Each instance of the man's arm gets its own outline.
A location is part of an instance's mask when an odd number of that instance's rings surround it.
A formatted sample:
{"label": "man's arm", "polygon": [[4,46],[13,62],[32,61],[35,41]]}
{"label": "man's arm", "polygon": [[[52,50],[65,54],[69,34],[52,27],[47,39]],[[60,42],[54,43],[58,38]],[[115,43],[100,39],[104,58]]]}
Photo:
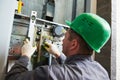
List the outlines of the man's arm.
{"label": "man's arm", "polygon": [[48,66],[42,66],[37,68],[37,69],[30,71],[28,71],[27,66],[29,59],[27,56],[21,56],[21,58],[17,61],[16,61],[14,65],[11,69],[6,75],[5,80],[40,80],[38,79],[44,80],[48,80],[48,73],[49,75],[48,70],[49,69]]}
{"label": "man's arm", "polygon": [[55,56],[57,61],[58,61],[59,64],[63,64],[66,59],[66,56],[62,53],[60,52],[57,46],[51,43],[46,42],[43,44],[45,44],[44,48],[51,54]]}
{"label": "man's arm", "polygon": [[[41,66],[34,70],[30,71],[29,72],[27,68],[28,62],[31,56],[35,50],[37,48],[33,47],[32,46],[28,40],[27,39],[24,43],[24,44],[21,50],[22,54],[21,58],[17,61],[16,61],[14,65],[11,69],[6,75],[6,80],[39,80],[39,79],[43,80],[47,80],[49,76],[48,76],[50,68],[48,67],[50,66]],[[65,58],[65,56],[64,58],[62,54],[61,56],[59,55],[60,56],[56,55],[59,56],[57,58],[61,60],[64,60]]]}
{"label": "man's arm", "polygon": [[62,52],[59,57],[55,59],[60,63],[58,64],[64,64],[64,63],[66,59],[66,57]]}
{"label": "man's arm", "polygon": [[[28,62],[31,57],[31,56],[34,52],[36,49],[36,47],[32,47],[32,46],[27,38],[24,42],[24,44],[21,49],[21,55],[22,55],[19,60],[16,61],[15,64],[7,74],[6,76],[6,80],[20,80],[18,79],[21,78],[24,76],[24,73],[27,77],[27,75],[31,75],[30,74],[27,68]],[[21,77],[19,77],[20,75]],[[20,79],[21,80],[23,79]]]}
{"label": "man's arm", "polygon": [[29,60],[27,56],[22,56],[19,60],[15,62],[15,63],[11,69],[6,75],[5,80],[17,80],[17,78],[22,74],[20,73],[24,72],[28,71],[27,67],[28,63]]}

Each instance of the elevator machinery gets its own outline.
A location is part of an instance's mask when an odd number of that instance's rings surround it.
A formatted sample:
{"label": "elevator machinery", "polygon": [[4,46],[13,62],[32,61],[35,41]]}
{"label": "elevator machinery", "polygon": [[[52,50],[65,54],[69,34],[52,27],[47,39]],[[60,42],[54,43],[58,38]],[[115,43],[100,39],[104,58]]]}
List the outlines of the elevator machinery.
{"label": "elevator machinery", "polygon": [[27,68],[33,69],[40,65],[47,65],[56,64],[56,61],[54,60],[54,56],[50,54],[45,50],[43,46],[45,41],[55,44],[59,49],[62,54],[62,39],[64,38],[64,34],[69,27],[65,25],[60,24],[53,22],[42,19],[37,18],[37,13],[36,11],[32,11],[30,17],[25,15],[15,13],[17,14],[14,15],[14,19],[13,26],[11,36],[9,48],[8,58],[6,71],[10,71],[9,70],[16,60],[19,59],[19,58],[21,54],[21,48],[23,44],[23,41],[27,38],[28,38],[33,46],[37,45],[37,49],[33,55],[32,54],[31,60],[29,64],[29,67]]}

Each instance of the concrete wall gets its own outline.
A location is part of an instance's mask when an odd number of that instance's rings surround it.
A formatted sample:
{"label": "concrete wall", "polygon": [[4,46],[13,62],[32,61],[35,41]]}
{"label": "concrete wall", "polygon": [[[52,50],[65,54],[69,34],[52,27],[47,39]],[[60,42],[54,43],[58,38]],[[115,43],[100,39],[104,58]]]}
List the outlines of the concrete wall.
{"label": "concrete wall", "polygon": [[[109,41],[102,49],[100,54],[96,54],[96,55],[95,59],[102,64],[104,68],[108,71],[110,77],[111,70],[111,66],[110,68],[111,64],[111,40],[109,40]],[[98,11],[95,13],[102,17],[109,22],[110,25],[111,23],[111,0],[97,0],[97,9],[96,10]]]}

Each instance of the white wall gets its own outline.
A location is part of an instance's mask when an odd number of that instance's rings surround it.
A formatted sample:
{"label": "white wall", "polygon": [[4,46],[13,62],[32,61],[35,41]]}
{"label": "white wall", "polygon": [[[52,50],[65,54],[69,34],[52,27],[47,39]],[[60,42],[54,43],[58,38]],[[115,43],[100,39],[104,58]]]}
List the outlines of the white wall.
{"label": "white wall", "polygon": [[5,70],[7,59],[9,46],[10,38],[12,27],[13,19],[14,15],[14,11],[17,5],[16,3],[18,3],[16,1],[18,0],[1,0],[0,5],[0,80],[4,80]]}
{"label": "white wall", "polygon": [[112,22],[112,35],[111,40],[112,38],[112,43],[111,48],[112,46],[111,53],[111,80],[120,80],[120,5],[119,7],[120,0],[112,0],[112,20],[111,18]]}
{"label": "white wall", "polygon": [[[116,75],[117,73],[116,78],[117,76],[116,80],[120,80],[120,5],[119,7],[120,0],[117,0],[117,7],[116,12],[117,10],[117,15],[116,18],[117,16],[116,25],[117,23],[116,28],[117,31],[115,32],[117,32],[116,37],[117,35],[116,42],[117,42],[116,49],[117,50],[116,53],[116,70],[117,68]],[[112,14],[115,15],[116,15],[116,14]],[[113,27],[114,27],[114,26],[113,25]]]}
{"label": "white wall", "polygon": [[116,40],[116,36],[117,38],[116,33],[116,26],[117,28],[116,19],[116,10],[117,12],[116,7],[116,0],[112,0],[112,12],[111,15],[112,13],[111,18],[112,27],[111,25],[112,30],[111,43],[111,80],[116,80],[116,44],[117,46]]}

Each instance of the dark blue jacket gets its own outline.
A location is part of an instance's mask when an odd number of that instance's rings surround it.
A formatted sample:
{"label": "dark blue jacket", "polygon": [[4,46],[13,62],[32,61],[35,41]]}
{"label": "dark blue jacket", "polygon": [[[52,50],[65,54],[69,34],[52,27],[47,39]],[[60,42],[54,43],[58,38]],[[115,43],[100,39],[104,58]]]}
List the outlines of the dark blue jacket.
{"label": "dark blue jacket", "polygon": [[66,59],[65,63],[63,64],[47,66],[40,66],[35,69],[36,70],[28,71],[27,67],[28,59],[26,56],[22,56],[15,64],[7,74],[6,76],[6,80],[110,80],[108,74],[104,68],[97,62],[93,60],[92,59],[90,55],[76,55],[72,56]]}

